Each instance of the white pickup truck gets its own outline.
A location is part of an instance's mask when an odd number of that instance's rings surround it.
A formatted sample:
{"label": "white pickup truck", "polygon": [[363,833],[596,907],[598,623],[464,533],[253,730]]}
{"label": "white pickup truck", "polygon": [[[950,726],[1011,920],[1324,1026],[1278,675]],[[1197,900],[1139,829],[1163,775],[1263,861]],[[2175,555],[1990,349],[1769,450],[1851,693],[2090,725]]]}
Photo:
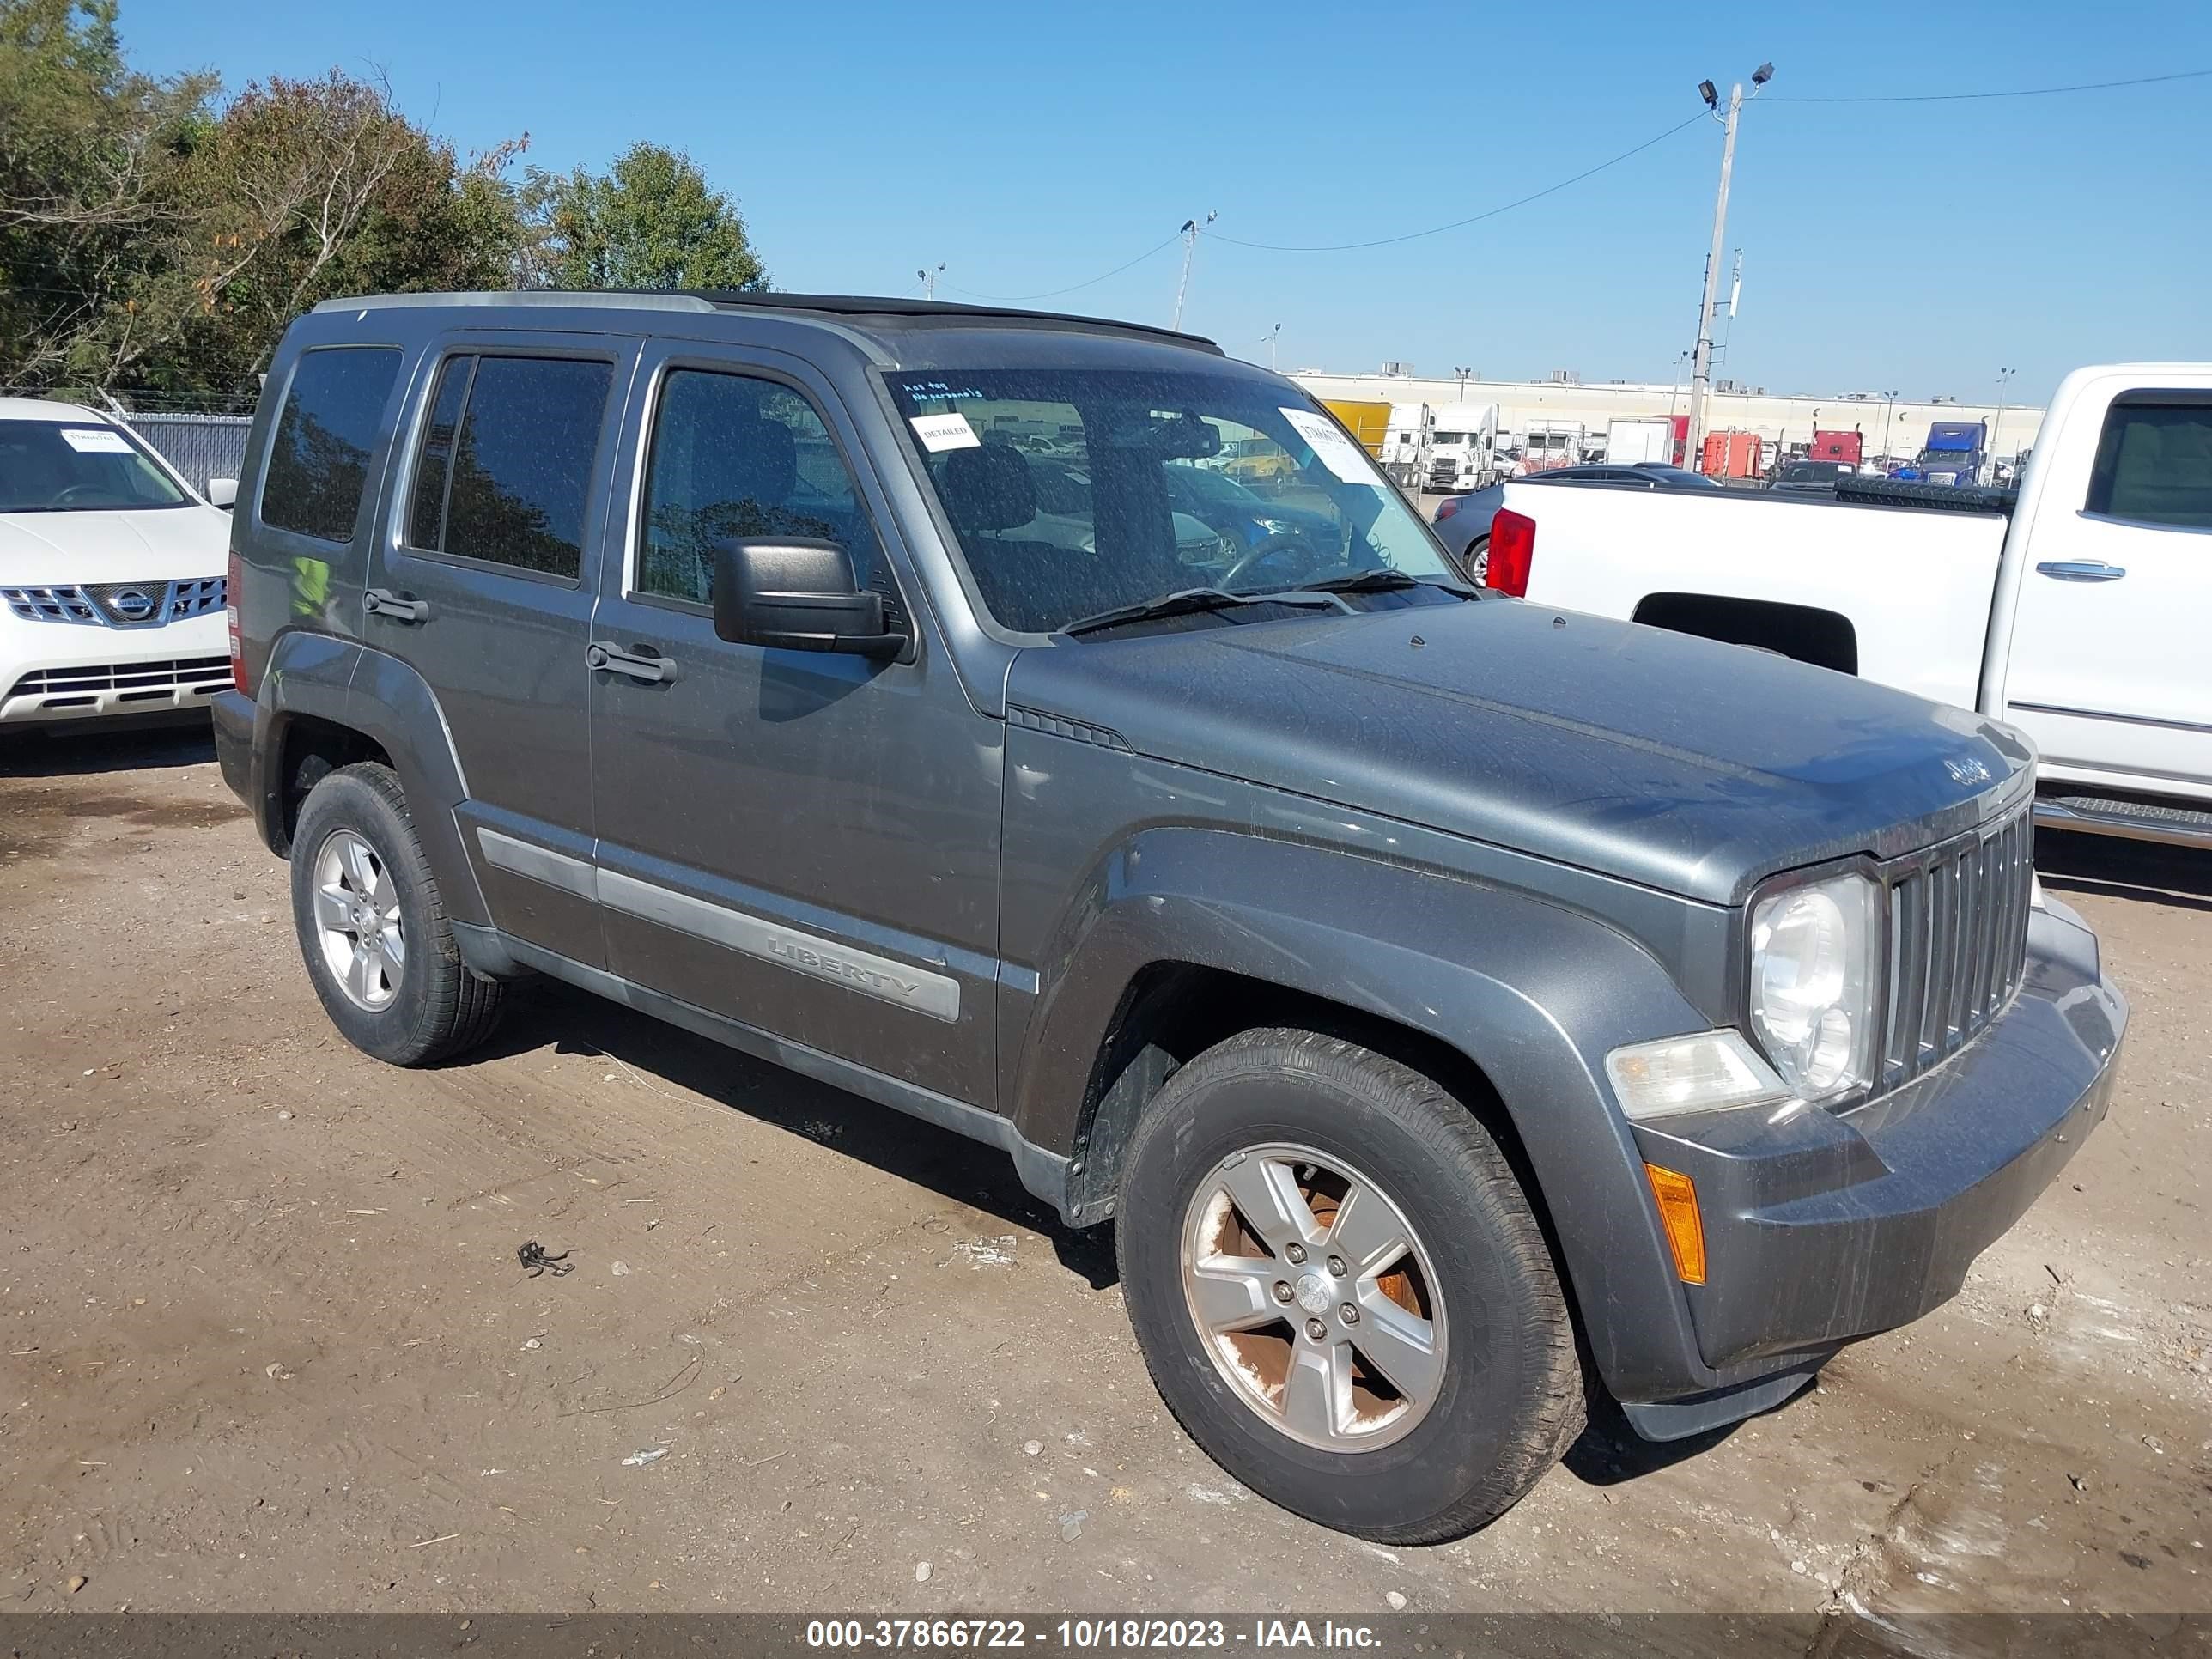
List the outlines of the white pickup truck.
{"label": "white pickup truck", "polygon": [[2212,842],[2212,364],[2130,364],[2083,368],[2068,375],[2054,398],[2017,494],[1844,481],[1832,495],[1707,489],[1634,489],[1531,480],[1504,483],[1494,516],[1471,549],[1490,586],[1542,603],[1765,648],[2000,718],[2027,733],[2040,750],[2039,823],[2210,848]]}

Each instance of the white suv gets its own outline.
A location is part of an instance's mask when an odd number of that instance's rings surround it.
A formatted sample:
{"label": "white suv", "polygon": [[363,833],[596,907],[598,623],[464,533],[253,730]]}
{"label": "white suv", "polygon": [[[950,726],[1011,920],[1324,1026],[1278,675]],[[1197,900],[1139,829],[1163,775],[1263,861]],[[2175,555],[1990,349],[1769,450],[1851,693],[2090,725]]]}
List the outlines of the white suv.
{"label": "white suv", "polygon": [[224,610],[229,515],[199,498],[155,452],[125,427],[87,408],[40,400],[0,398],[0,729],[76,720],[140,719],[204,708],[210,694],[232,684]]}

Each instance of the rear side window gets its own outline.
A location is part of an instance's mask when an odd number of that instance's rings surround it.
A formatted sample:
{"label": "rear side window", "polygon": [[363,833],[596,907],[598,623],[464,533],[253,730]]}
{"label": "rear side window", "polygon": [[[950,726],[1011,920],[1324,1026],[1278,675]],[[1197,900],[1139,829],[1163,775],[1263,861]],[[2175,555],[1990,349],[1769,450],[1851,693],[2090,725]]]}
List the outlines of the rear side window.
{"label": "rear side window", "polygon": [[2086,504],[2087,512],[2142,524],[2212,530],[2212,393],[2159,391],[2124,395],[2113,401],[2102,431]]}
{"label": "rear side window", "polygon": [[452,357],[443,363],[422,439],[406,518],[406,542],[410,548],[576,580],[580,575],[586,512],[613,372],[605,362],[484,355]]}
{"label": "rear side window", "polygon": [[262,492],[260,518],[271,527],[342,544],[352,540],[384,408],[399,368],[401,352],[392,347],[319,348],[301,354],[294,373],[270,449]]}

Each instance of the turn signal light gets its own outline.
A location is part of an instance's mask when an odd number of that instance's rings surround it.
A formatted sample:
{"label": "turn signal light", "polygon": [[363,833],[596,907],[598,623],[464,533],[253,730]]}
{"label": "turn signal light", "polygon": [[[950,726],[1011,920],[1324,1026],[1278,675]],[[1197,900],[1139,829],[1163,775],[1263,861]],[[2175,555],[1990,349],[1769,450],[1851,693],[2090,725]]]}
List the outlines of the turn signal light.
{"label": "turn signal light", "polygon": [[1487,550],[1485,584],[1491,588],[1517,598],[1526,596],[1531,574],[1536,525],[1533,519],[1507,508],[1499,508],[1494,516]]}
{"label": "turn signal light", "polygon": [[1644,1167],[1672,1251],[1679,1278],[1686,1284],[1703,1285],[1706,1279],[1706,1260],[1701,1219],[1693,1182],[1687,1176],[1646,1163]]}

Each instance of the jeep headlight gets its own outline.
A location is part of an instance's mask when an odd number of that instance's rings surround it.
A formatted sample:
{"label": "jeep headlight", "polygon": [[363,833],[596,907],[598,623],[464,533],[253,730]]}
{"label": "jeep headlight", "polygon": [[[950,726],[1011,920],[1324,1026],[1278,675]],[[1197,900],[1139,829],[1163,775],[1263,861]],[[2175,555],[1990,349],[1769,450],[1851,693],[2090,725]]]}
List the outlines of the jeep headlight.
{"label": "jeep headlight", "polygon": [[1747,1007],[1753,1032],[1780,1078],[1802,1098],[1818,1101],[1864,1085],[1871,1080],[1875,1044],[1875,1024],[1880,1000],[1875,969],[1879,890],[1867,878],[1851,873],[1814,884],[1791,886],[1755,901],[1751,917]]}

